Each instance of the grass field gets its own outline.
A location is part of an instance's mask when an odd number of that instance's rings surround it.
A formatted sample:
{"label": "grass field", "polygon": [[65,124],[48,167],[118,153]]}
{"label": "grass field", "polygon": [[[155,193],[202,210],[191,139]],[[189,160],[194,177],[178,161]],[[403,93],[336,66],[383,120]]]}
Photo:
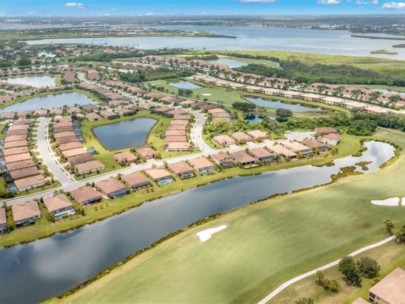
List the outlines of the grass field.
{"label": "grass field", "polygon": [[[342,278],[342,274],[339,272],[337,266],[324,272],[328,278],[337,280],[341,288],[340,292],[336,294],[325,291],[319,286],[315,284],[315,278],[311,277],[295,284],[281,293],[269,303],[272,304],[288,304],[292,303],[299,298],[308,297],[314,299],[317,304],[322,304],[337,303],[350,304],[359,297],[361,297],[367,300],[369,295],[369,289],[373,284],[373,280],[363,278],[361,288],[352,287],[347,285]],[[379,264],[381,268],[380,275],[376,279],[382,279],[394,269],[397,267],[405,268],[405,246],[396,244],[394,241],[387,244],[359,255],[356,259],[361,257],[368,256],[376,260]]]}
{"label": "grass field", "polygon": [[[193,95],[189,97],[191,98],[203,100],[205,99],[211,102],[216,103],[223,102],[224,105],[230,105],[237,101],[242,102],[246,101],[240,95],[238,91],[233,90],[229,89],[210,86],[194,81],[190,81],[202,87],[203,88],[193,90]],[[150,81],[145,84],[157,87],[164,87],[167,93],[175,95],[178,95],[178,89],[174,87],[168,85],[168,83],[173,82],[180,81],[180,79],[174,79],[169,81],[165,80]],[[191,80],[186,79],[187,81]]]}
{"label": "grass field", "polygon": [[[126,302],[151,303],[252,303],[258,301],[276,287],[288,279],[339,258],[354,250],[384,238],[383,219],[390,218],[399,224],[404,221],[405,211],[403,207],[392,208],[373,206],[369,200],[404,195],[403,189],[405,161],[405,151],[398,160],[389,166],[373,174],[345,178],[331,185],[282,197],[273,198],[257,204],[236,210],[172,238],[118,268],[111,273],[62,301],[68,303]],[[194,233],[205,229],[219,226],[224,224],[228,225],[227,229],[213,236],[211,240],[202,244]],[[376,138],[390,140],[405,148],[405,134],[382,130],[375,135]]]}

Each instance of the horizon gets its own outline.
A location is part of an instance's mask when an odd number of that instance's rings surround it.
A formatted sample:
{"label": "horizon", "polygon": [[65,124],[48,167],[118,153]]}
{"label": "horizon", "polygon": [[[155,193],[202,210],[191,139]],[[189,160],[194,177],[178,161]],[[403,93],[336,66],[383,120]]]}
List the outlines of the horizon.
{"label": "horizon", "polygon": [[0,18],[13,17],[116,17],[158,17],[169,16],[173,17],[190,16],[304,16],[353,15],[402,15],[405,11],[405,2],[384,0],[309,0],[304,2],[300,0],[202,0],[198,2],[194,2],[187,0],[174,0],[170,1],[160,0],[140,1],[120,0],[114,3],[106,0],[86,0],[80,1],[52,0],[19,0],[0,4]]}

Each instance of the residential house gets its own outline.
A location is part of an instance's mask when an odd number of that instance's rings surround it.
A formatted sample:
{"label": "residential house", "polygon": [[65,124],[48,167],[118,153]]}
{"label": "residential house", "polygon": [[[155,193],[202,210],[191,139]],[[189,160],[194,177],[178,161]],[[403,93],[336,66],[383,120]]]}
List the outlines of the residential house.
{"label": "residential house", "polygon": [[121,176],[122,181],[124,181],[126,185],[132,188],[132,189],[136,189],[148,187],[152,186],[151,182],[142,174],[138,172],[132,172],[134,173],[126,174]]}
{"label": "residential house", "polygon": [[225,152],[220,152],[217,154],[211,155],[211,159],[215,162],[214,163],[225,168],[229,168],[234,166],[235,165],[234,161],[234,157],[229,154]]}
{"label": "residential house", "polygon": [[31,201],[23,204],[18,204],[12,205],[12,214],[15,225],[18,227],[26,226],[34,223],[35,221],[36,220],[41,218],[41,213],[37,202],[35,201]]}
{"label": "residential house", "polygon": [[313,149],[317,149],[321,152],[326,152],[330,150],[330,149],[326,144],[322,143],[315,139],[305,139],[301,142],[306,146],[310,147]]}
{"label": "residential house", "polygon": [[[79,174],[88,174],[90,173],[103,171],[105,168],[104,164],[97,160],[93,160],[93,158],[89,155],[90,156],[92,160],[86,162],[80,163],[75,165],[75,171]],[[80,156],[79,156],[77,157],[82,157]]]}
{"label": "residential house", "polygon": [[102,193],[112,199],[122,197],[128,194],[129,192],[127,188],[119,181],[113,178],[109,178],[109,179],[97,182],[95,185],[101,192]]}
{"label": "residential house", "polygon": [[239,132],[235,132],[231,135],[238,143],[243,144],[247,143],[248,142],[252,141],[252,138],[250,136],[243,132],[237,131]]}
{"label": "residential house", "polygon": [[248,154],[247,152],[242,150],[243,151],[239,151],[231,153],[231,154],[234,158],[236,163],[246,168],[246,167],[250,167],[258,165],[257,159]]}
{"label": "residential house", "polygon": [[18,180],[14,180],[14,184],[18,191],[20,192],[44,186],[45,184],[45,178],[41,175],[34,175],[36,176],[32,176],[19,179]]}
{"label": "residential house", "polygon": [[293,160],[297,158],[297,154],[294,152],[279,144],[275,144],[277,145],[267,147],[270,151],[278,155],[284,156],[283,157],[287,160]]}
{"label": "residential house", "polygon": [[170,164],[168,164],[168,169],[178,176],[182,179],[190,178],[195,176],[195,174],[191,166],[185,162],[183,161],[181,161],[176,163]]}
{"label": "residential house", "polygon": [[397,268],[389,274],[372,287],[370,288],[369,299],[372,303],[379,304],[405,304],[405,270],[401,268]]}
{"label": "residential house", "polygon": [[136,149],[136,153],[137,152],[139,156],[145,160],[147,160],[155,158],[157,156],[157,152],[153,149],[149,147],[145,146],[146,147],[141,147]]}
{"label": "residential house", "polygon": [[213,139],[216,143],[224,147],[227,147],[231,145],[235,145],[236,141],[229,136],[227,135],[216,135],[218,136],[214,136]]}
{"label": "residential house", "polygon": [[72,203],[70,201],[68,197],[64,194],[58,194],[58,195],[51,197],[44,198],[44,204],[48,211],[53,214],[55,220],[61,219],[75,214],[76,213]]}
{"label": "residential house", "polygon": [[249,151],[252,156],[257,159],[261,162],[264,163],[268,163],[273,162],[277,160],[277,155],[268,151],[267,149],[263,148],[257,148],[253,149],[250,149]]}
{"label": "residential house", "polygon": [[339,144],[340,142],[340,135],[336,133],[329,133],[331,134],[327,134],[320,137],[318,137],[318,140],[323,143],[326,144],[333,146],[335,146]]}
{"label": "residential house", "polygon": [[213,173],[215,170],[215,165],[205,157],[199,157],[189,161],[190,164],[202,175]]}
{"label": "residential house", "polygon": [[115,161],[119,163],[120,164],[131,163],[135,163],[137,158],[136,157],[135,155],[128,151],[123,151],[125,152],[119,152],[113,155]]}
{"label": "residential house", "polygon": [[70,192],[71,197],[81,205],[83,206],[99,202],[102,200],[102,194],[98,191],[92,187],[88,186],[85,186],[74,190]]}
{"label": "residential house", "polygon": [[163,168],[153,168],[145,170],[145,174],[148,176],[158,184],[161,185],[163,185],[174,182],[175,181],[173,177],[169,171]]}

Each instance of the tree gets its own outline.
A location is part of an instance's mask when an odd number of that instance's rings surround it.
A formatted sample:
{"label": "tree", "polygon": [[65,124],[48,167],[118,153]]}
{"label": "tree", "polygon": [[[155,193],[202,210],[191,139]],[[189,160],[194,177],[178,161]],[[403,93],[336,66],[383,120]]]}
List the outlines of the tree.
{"label": "tree", "polygon": [[375,278],[378,274],[380,270],[380,267],[377,262],[373,259],[369,257],[362,257],[357,263],[357,267],[359,272],[361,276],[371,279],[371,278]]}
{"label": "tree", "polygon": [[301,298],[297,300],[296,299],[295,304],[314,304],[314,300],[311,298]]}
{"label": "tree", "polygon": [[389,235],[393,235],[393,231],[392,231],[394,227],[394,223],[389,219],[385,219],[384,221],[385,227],[385,232]]}
{"label": "tree", "polygon": [[242,112],[247,112],[252,111],[256,109],[256,105],[251,103],[241,102],[234,102],[232,105],[233,108],[239,110],[244,111]]}
{"label": "tree", "polygon": [[403,226],[402,226],[399,230],[395,232],[396,241],[399,243],[401,243],[405,242],[405,225]]}
{"label": "tree", "polygon": [[339,270],[344,276],[346,282],[350,285],[361,286],[361,278],[357,268],[357,266],[353,258],[351,257],[344,257],[339,263]]}
{"label": "tree", "polygon": [[290,117],[293,115],[292,111],[288,109],[281,109],[281,108],[276,110],[276,115],[279,117],[289,118]]}

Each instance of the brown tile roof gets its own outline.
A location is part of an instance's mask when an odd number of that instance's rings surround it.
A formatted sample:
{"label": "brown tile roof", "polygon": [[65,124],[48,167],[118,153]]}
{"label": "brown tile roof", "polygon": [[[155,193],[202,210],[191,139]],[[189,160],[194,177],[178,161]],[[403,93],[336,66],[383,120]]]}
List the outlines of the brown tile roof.
{"label": "brown tile roof", "polygon": [[23,147],[10,148],[3,150],[3,152],[4,156],[8,156],[20,154],[27,153],[29,153],[30,149],[27,147],[21,146]]}
{"label": "brown tile roof", "polygon": [[79,148],[73,149],[63,151],[62,154],[67,158],[75,156],[83,155],[88,153],[87,149],[83,147]]}
{"label": "brown tile roof", "polygon": [[113,178],[109,178],[109,179],[97,182],[96,185],[96,187],[100,189],[102,193],[109,194],[115,192],[120,191],[125,189],[125,186],[119,181]]}
{"label": "brown tile roof", "polygon": [[191,144],[188,142],[171,142],[167,144],[166,149],[168,151],[187,151],[191,149]]}
{"label": "brown tile roof", "polygon": [[269,138],[268,134],[266,132],[259,130],[251,130],[253,131],[248,131],[248,134],[255,139],[265,139]]}
{"label": "brown tile roof", "polygon": [[120,163],[123,162],[135,162],[136,160],[136,156],[130,152],[128,151],[123,151],[125,152],[120,152],[113,155],[114,158],[116,162]]}
{"label": "brown tile roof", "polygon": [[370,287],[370,292],[377,296],[383,300],[387,303],[398,304],[405,304],[405,270],[401,268],[397,268],[371,288]]}
{"label": "brown tile roof", "polygon": [[138,184],[150,183],[150,181],[142,174],[138,172],[132,172],[134,173],[123,175],[122,174],[121,178],[127,185],[132,187],[133,186],[140,185]]}
{"label": "brown tile roof", "polygon": [[185,135],[181,135],[179,136],[167,136],[165,137],[165,141],[166,143],[181,142],[187,142],[187,139]]}
{"label": "brown tile roof", "polygon": [[26,168],[34,167],[35,165],[32,159],[28,159],[28,160],[21,161],[19,162],[15,162],[10,164],[6,164],[6,167],[9,172],[16,170],[18,170]]}
{"label": "brown tile roof", "polygon": [[250,155],[245,151],[238,151],[230,154],[235,158],[236,162],[245,163],[251,162],[255,162],[256,160],[255,158]]}
{"label": "brown tile roof", "polygon": [[19,179],[37,175],[41,174],[40,173],[40,171],[34,166],[32,166],[28,168],[24,168],[16,170],[10,172],[10,175],[13,180],[17,180]]}
{"label": "brown tile roof", "polygon": [[50,213],[61,209],[64,208],[72,206],[72,204],[68,198],[65,194],[60,194],[52,197],[44,198],[44,204]]}
{"label": "brown tile roof", "polygon": [[153,158],[156,154],[157,152],[151,148],[149,147],[142,147],[137,149],[136,148],[136,152],[143,158]]}
{"label": "brown tile roof", "polygon": [[101,193],[92,187],[88,186],[86,186],[70,191],[70,194],[78,203],[83,204],[84,202],[101,199],[102,197]]}
{"label": "brown tile roof", "polygon": [[37,202],[35,201],[31,201],[23,204],[18,204],[12,205],[12,212],[14,221],[17,222],[28,219],[40,215],[40,210]]}
{"label": "brown tile roof", "polygon": [[208,158],[203,157],[199,157],[195,159],[193,159],[189,161],[192,166],[196,169],[198,170],[211,167],[212,167],[216,166],[207,159]]}
{"label": "brown tile roof", "polygon": [[168,168],[173,172],[178,175],[179,174],[186,173],[194,170],[192,168],[190,165],[183,161],[172,164],[168,164]]}
{"label": "brown tile roof", "polygon": [[339,133],[337,129],[333,127],[319,127],[321,128],[316,128],[315,130],[315,134],[322,135],[333,133]]}
{"label": "brown tile roof", "polygon": [[83,147],[81,143],[79,142],[70,142],[72,143],[68,143],[59,145],[59,150],[64,151],[66,151],[79,148]]}
{"label": "brown tile roof", "polygon": [[264,148],[257,148],[255,149],[250,149],[249,151],[254,157],[259,158],[264,158],[272,156],[273,154]]}
{"label": "brown tile roof", "polygon": [[5,162],[6,164],[10,164],[14,162],[17,162],[25,160],[31,159],[31,157],[30,153],[25,153],[21,154],[8,156],[5,157]]}
{"label": "brown tile roof", "polygon": [[149,169],[145,170],[145,173],[154,180],[155,180],[168,177],[172,177],[172,176],[168,170],[161,168],[151,168],[153,169]]}
{"label": "brown tile roof", "polygon": [[0,225],[5,225],[7,222],[6,209],[4,208],[0,208]]}
{"label": "brown tile roof", "polygon": [[100,171],[104,170],[105,168],[104,164],[97,160],[90,160],[90,161],[77,164],[75,166],[76,171],[80,174],[85,173],[91,172]]}
{"label": "brown tile roof", "polygon": [[14,183],[18,190],[31,187],[36,187],[39,185],[44,185],[45,183],[45,178],[41,175],[34,175],[36,176],[32,176],[20,179],[14,181]]}
{"label": "brown tile roof", "polygon": [[92,156],[88,154],[84,154],[82,155],[74,156],[67,158],[67,162],[71,165],[76,165],[93,161],[94,160],[93,156]]}

